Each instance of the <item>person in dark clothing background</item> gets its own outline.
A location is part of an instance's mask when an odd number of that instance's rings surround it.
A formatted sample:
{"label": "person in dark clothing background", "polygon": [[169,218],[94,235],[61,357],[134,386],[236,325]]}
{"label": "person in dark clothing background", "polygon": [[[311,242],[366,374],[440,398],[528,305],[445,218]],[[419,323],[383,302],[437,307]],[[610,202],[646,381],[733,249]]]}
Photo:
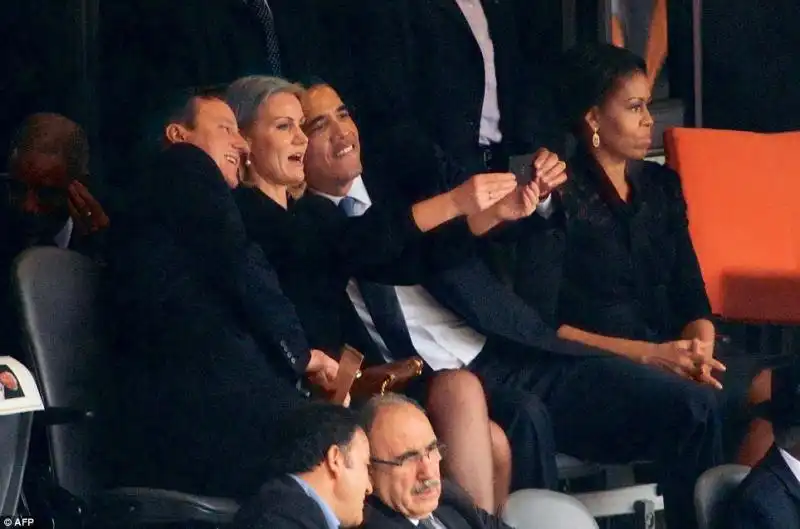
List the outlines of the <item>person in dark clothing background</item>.
{"label": "person in dark clothing background", "polygon": [[335,20],[336,3],[325,0],[214,0],[202,2],[163,2],[159,0],[121,0],[100,3],[99,53],[100,125],[106,177],[111,184],[123,183],[136,169],[140,153],[136,146],[142,117],[156,110],[166,94],[191,86],[226,85],[245,75],[282,75],[291,79],[314,74],[338,79],[347,77],[330,55],[340,48],[338,34],[330,20]]}
{"label": "person in dark clothing background", "polygon": [[[38,113],[27,117],[14,134],[8,160],[9,173],[0,186],[0,224],[4,232],[0,244],[0,303],[5,308],[10,300],[8,283],[14,259],[26,248],[43,245],[71,249],[102,260],[103,240],[110,221],[105,211],[89,190],[89,144],[81,126],[61,115],[49,113]],[[18,349],[15,317],[4,317],[0,323],[0,346],[9,353]],[[15,314],[9,306],[7,314]]]}

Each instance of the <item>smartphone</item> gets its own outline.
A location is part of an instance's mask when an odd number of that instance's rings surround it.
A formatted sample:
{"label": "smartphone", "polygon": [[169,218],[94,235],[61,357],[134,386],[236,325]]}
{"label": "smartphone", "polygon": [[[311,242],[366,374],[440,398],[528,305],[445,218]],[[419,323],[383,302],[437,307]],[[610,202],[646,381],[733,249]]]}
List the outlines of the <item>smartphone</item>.
{"label": "smartphone", "polygon": [[531,182],[533,175],[532,164],[534,155],[531,153],[529,154],[517,155],[509,157],[509,171],[515,175],[519,185],[525,185]]}

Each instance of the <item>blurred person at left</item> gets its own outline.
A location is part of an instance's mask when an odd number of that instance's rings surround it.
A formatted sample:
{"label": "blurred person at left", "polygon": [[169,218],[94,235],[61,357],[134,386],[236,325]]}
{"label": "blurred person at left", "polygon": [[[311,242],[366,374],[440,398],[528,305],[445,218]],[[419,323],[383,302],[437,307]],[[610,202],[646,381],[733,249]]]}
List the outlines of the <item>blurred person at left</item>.
{"label": "blurred person at left", "polygon": [[[89,147],[86,135],[79,125],[62,115],[50,113],[37,113],[29,116],[23,121],[13,136],[8,162],[8,174],[3,178],[0,193],[0,223],[3,233],[0,243],[0,294],[6,304],[8,297],[8,281],[13,261],[23,250],[35,246],[53,246],[72,249],[97,258],[100,253],[103,235],[109,225],[109,219],[101,205],[89,190]],[[5,350],[14,343],[10,318],[3,318],[0,328],[0,345]]]}

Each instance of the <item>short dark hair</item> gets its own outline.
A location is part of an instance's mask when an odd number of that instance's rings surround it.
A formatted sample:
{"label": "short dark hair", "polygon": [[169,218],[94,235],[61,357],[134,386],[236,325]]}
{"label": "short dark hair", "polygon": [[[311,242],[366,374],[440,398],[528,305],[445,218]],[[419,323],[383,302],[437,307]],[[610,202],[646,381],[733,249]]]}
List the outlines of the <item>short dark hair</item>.
{"label": "short dark hair", "polygon": [[602,104],[619,83],[637,73],[646,73],[646,64],[642,58],[629,50],[609,44],[598,43],[573,47],[564,53],[561,64],[561,81],[558,92],[559,104],[565,125],[576,132],[582,125],[582,117],[594,106]]}
{"label": "short dark hair", "polygon": [[88,175],[89,157],[89,144],[86,134],[81,126],[63,115],[51,113],[35,113],[26,117],[15,132],[11,142],[9,157],[11,159],[27,151],[41,151],[58,154],[64,158],[69,176],[85,183]]}
{"label": "short dark hair", "polygon": [[307,89],[319,86],[333,86],[321,77],[312,74],[301,76],[298,80],[297,78],[297,83]]}
{"label": "short dark hair", "polygon": [[277,435],[275,448],[268,455],[272,476],[303,473],[310,471],[323,462],[329,449],[333,446],[338,446],[346,453],[356,432],[362,429],[358,414],[348,408],[324,402],[312,402],[300,406],[276,424]]}
{"label": "short dark hair", "polygon": [[168,125],[175,123],[181,124],[191,129],[195,126],[198,100],[217,100],[224,101],[225,83],[207,86],[183,88],[169,92],[165,96],[159,97],[149,105],[146,111],[146,118],[143,123],[145,129],[141,131],[141,139],[136,147],[137,157],[147,159],[164,148],[165,144],[165,131]]}

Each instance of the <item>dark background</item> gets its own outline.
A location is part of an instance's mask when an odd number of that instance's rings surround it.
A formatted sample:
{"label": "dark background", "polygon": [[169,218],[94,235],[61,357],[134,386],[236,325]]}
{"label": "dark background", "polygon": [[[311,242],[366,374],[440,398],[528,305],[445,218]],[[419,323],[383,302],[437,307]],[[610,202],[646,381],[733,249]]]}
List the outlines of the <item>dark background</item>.
{"label": "dark background", "polygon": [[[702,12],[703,126],[763,131],[800,130],[800,21],[800,3],[795,0],[704,0]],[[37,111],[60,112],[84,125],[92,138],[96,138],[97,111],[95,94],[102,91],[102,83],[95,82],[97,47],[103,45],[94,38],[110,3],[124,3],[131,0],[3,0],[0,4],[0,61],[3,71],[0,81],[0,151],[5,156],[12,131],[26,114]],[[669,0],[670,32],[670,54],[667,64],[671,97],[682,100],[687,109],[686,116],[692,117],[692,89],[691,0]],[[597,39],[598,0],[563,0],[572,4],[571,20],[551,20],[550,24],[572,31],[577,41]],[[551,3],[551,8],[542,11],[557,17],[562,0],[531,0]],[[95,152],[94,162],[100,164],[100,153]],[[165,51],[170,37],[165,35]]]}

